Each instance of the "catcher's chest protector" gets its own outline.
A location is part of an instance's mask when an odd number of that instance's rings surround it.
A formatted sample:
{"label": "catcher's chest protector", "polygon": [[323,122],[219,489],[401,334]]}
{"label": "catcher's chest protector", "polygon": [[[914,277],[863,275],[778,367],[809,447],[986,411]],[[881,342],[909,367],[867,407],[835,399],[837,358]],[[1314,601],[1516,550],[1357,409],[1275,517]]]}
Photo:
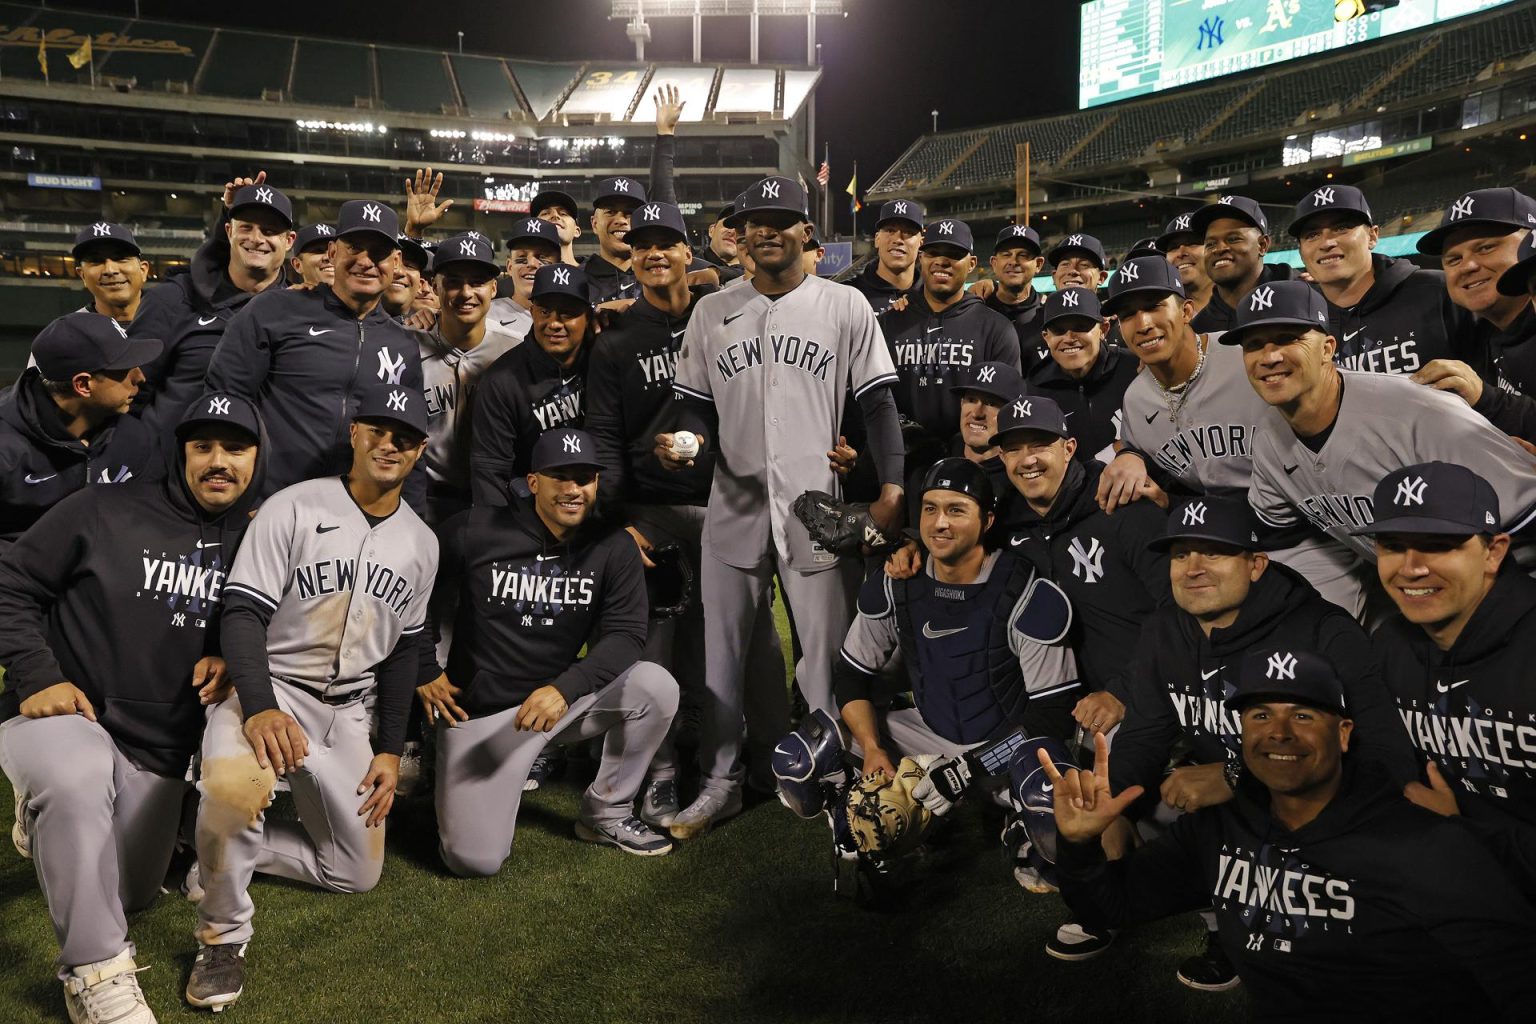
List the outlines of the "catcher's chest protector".
{"label": "catcher's chest protector", "polygon": [[891,589],[901,645],[918,710],[930,727],[942,737],[959,744],[977,743],[997,735],[1005,724],[1017,724],[1029,699],[1018,660],[1009,643],[1011,612],[1032,577],[1032,567],[1021,559],[999,560],[987,582],[959,586],[937,582],[924,570],[906,581],[894,581]]}

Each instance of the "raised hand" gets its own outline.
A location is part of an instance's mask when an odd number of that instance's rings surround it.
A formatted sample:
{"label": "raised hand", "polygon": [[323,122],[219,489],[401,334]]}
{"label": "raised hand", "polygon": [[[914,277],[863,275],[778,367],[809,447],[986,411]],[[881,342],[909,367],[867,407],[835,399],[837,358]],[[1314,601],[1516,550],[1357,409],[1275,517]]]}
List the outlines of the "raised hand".
{"label": "raised hand", "polygon": [[1117,796],[1111,796],[1109,778],[1109,752],[1104,733],[1096,732],[1094,736],[1095,760],[1093,771],[1070,769],[1064,775],[1057,770],[1047,751],[1042,749],[1037,752],[1041,763],[1054,790],[1053,801],[1058,833],[1065,839],[1075,842],[1096,841],[1105,831],[1145,791],[1138,785],[1128,787]]}
{"label": "raised hand", "polygon": [[417,238],[420,230],[436,223],[455,201],[448,198],[441,203],[436,202],[444,177],[440,172],[434,178],[432,168],[417,169],[414,178],[406,177],[406,219],[405,234]]}

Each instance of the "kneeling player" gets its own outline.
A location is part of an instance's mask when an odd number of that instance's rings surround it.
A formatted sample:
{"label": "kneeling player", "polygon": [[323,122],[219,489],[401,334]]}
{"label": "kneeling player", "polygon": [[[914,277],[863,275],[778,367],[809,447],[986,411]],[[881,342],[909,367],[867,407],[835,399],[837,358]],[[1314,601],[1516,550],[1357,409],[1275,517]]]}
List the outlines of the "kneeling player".
{"label": "kneeling player", "polygon": [[[437,567],[437,539],[401,499],[401,487],[424,449],[427,430],[423,398],[418,388],[375,386],[365,393],[349,431],[353,458],[348,476],[315,478],[286,488],[267,500],[252,523],[226,586],[222,643],[237,695],[210,709],[204,736],[196,839],[202,896],[196,933],[200,946],[185,993],[189,1004],[218,1011],[240,997],[254,906],[248,891],[253,872],[260,871],[338,892],[367,892],[377,883],[383,867],[384,821],[393,804],[421,633]],[[264,821],[278,774],[288,780],[300,821]],[[371,742],[370,695],[376,697],[378,753]]]}
{"label": "kneeling player", "polygon": [[633,807],[652,758],[667,733],[678,704],[678,684],[664,668],[639,659],[646,637],[647,607],[643,567],[637,547],[624,530],[594,536],[585,526],[596,500],[598,471],[594,439],[582,430],[558,429],[545,432],[533,446],[528,497],[515,497],[507,508],[478,507],[451,518],[441,529],[443,551],[441,587],[456,589],[458,613],[446,674],[434,663],[418,693],[429,721],[439,724],[436,799],[442,858],[460,876],[494,875],[511,853],[518,809],[532,764],[550,743],[574,743],[604,736],[603,754],[595,780],[587,789],[575,831],[579,838],[645,856],[667,854],[673,843],[635,817]]}

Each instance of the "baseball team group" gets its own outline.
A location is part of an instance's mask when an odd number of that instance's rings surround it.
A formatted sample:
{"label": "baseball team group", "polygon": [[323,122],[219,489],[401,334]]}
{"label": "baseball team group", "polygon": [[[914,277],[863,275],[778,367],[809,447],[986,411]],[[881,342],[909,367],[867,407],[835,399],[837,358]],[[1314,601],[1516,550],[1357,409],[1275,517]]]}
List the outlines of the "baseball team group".
{"label": "baseball team group", "polygon": [[[1536,517],[1536,201],[1510,187],[1467,192],[1417,244],[1432,269],[1373,253],[1379,235],[1366,194],[1343,183],[1313,189],[1286,215],[1305,270],[1268,262],[1273,208],[1239,195],[1192,207],[1115,263],[1091,234],[1043,240],[1025,223],[1002,228],[982,281],[971,227],[900,198],[880,206],[871,261],[844,285],[815,276],[817,243],[800,181],[768,176],[734,198],[695,244],[671,185],[676,96],[662,96],[650,182],[622,176],[592,181],[588,198],[549,189],[498,235],[438,230],[451,205],[426,169],[407,181],[405,201],[347,200],[333,221],[299,224],[292,201],[263,174],[227,183],[219,219],[184,271],[155,283],[130,228],[102,221],[80,230],[72,253],[90,301],[37,334],[28,368],[0,401],[0,762],[16,794],[15,846],[33,861],[59,943],[58,972],[71,1022],[150,1023],[126,918],[177,884],[198,909],[186,1001],[218,1012],[243,994],[257,873],[351,894],[380,883],[387,816],[406,785],[434,804],[442,865],[461,878],[496,875],[512,857],[521,796],[580,760],[590,772],[573,835],[636,856],[666,855],[738,814],[752,789],[828,826],[833,891],[875,906],[922,880],[927,842],[945,830],[995,825],[1017,883],[1062,907],[1047,955],[1087,961],[1157,917],[1198,912],[1208,937],[1177,978],[1199,991],[1246,986],[1257,1019],[1529,1019],[1536,1001]],[[598,250],[578,263],[573,245],[589,228]],[[786,673],[774,604],[790,623]],[[281,792],[296,814],[267,813]]]}

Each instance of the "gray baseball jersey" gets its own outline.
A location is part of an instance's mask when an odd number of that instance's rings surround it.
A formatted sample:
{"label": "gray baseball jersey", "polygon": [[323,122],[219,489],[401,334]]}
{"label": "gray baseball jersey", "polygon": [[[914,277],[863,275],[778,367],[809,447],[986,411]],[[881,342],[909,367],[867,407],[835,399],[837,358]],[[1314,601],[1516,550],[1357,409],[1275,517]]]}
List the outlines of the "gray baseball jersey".
{"label": "gray baseball jersey", "polygon": [[1454,395],[1415,384],[1405,378],[1361,371],[1339,370],[1345,386],[1338,416],[1325,445],[1316,453],[1304,446],[1278,412],[1268,408],[1256,443],[1249,499],[1260,519],[1276,528],[1295,525],[1301,518],[1369,560],[1376,560],[1371,537],[1350,536],[1349,529],[1374,522],[1372,495],[1378,482],[1392,470],[1432,460],[1464,465],[1486,479],[1498,495],[1504,530],[1515,533],[1536,517],[1536,471],[1528,454]]}
{"label": "gray baseball jersey", "polygon": [[837,437],[846,394],[859,395],[897,380],[883,336],[868,303],[858,291],[809,276],[791,292],[773,299],[752,288],[731,289],[706,296],[695,307],[677,364],[674,388],[681,395],[713,402],[719,416],[718,455],[703,544],[725,563],[743,569],[760,565],[772,546],[782,564],[800,572],[814,572],[834,565],[837,557],[812,543],[804,527],[788,511],[794,499],[810,488],[837,494],[838,484],[825,455]]}
{"label": "gray baseball jersey", "polygon": [[532,313],[509,297],[498,297],[492,301],[485,320],[487,340],[494,338],[500,340],[504,339],[505,348],[511,348],[525,340],[532,327]]}
{"label": "gray baseball jersey", "polygon": [[447,345],[439,332],[414,332],[420,344],[425,400],[428,413],[428,444],[421,458],[423,470],[434,484],[444,484],[468,494],[470,487],[470,446],[468,432],[472,419],[473,390],[481,374],[499,357],[521,342],[521,337],[506,333],[493,334],[488,325],[481,343],[468,351]]}
{"label": "gray baseball jersey", "polygon": [[339,477],[322,477],[290,486],[268,498],[248,528],[224,590],[242,594],[273,609],[268,629],[268,657],[272,676],[332,699],[372,688],[374,667],[391,653],[400,637],[421,631],[438,564],[438,539],[403,501],[395,513],[372,528]]}

